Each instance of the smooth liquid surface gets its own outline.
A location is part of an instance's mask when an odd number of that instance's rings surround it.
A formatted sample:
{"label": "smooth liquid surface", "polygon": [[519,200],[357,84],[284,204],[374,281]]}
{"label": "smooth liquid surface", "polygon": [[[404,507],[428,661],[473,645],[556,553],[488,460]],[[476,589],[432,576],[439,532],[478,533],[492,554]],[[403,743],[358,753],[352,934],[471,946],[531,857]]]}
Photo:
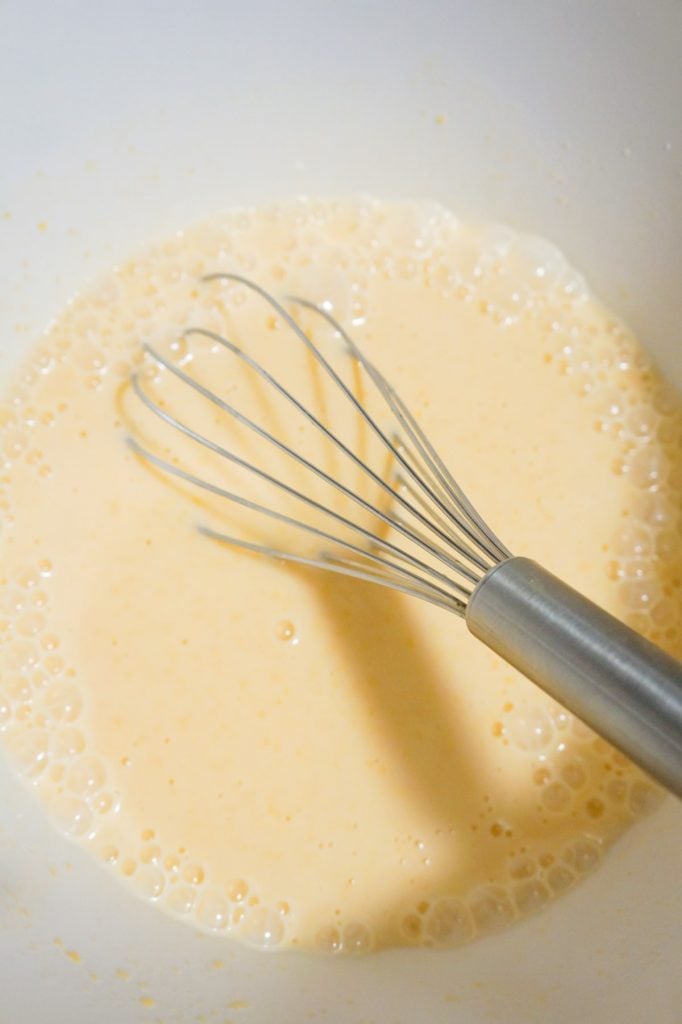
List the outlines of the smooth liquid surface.
{"label": "smooth liquid surface", "polygon": [[[657,799],[657,793],[629,763],[477,643],[454,616],[381,589],[261,560],[209,541],[193,528],[200,520],[250,530],[253,523],[159,477],[126,448],[124,438],[133,424],[158,451],[178,453],[204,473],[218,469],[131,405],[128,378],[146,338],[181,366],[255,408],[290,438],[295,424],[207,348],[178,338],[180,328],[199,324],[250,346],[274,373],[296,381],[349,439],[366,443],[357,423],[286,340],[283,325],[239,287],[198,282],[200,274],[221,269],[246,273],[274,290],[332,302],[336,315],[395,385],[478,508],[515,553],[528,554],[674,652],[680,653],[679,409],[628,332],[589,297],[582,281],[550,246],[501,230],[462,225],[439,207],[371,203],[305,204],[229,216],[183,234],[125,266],[70,306],[46,338],[3,408],[4,606],[0,714],[9,755],[31,779],[60,827],[83,841],[143,896],[203,927],[264,947],[288,946],[350,952],[394,944],[453,945],[510,923],[557,897],[597,863],[610,842]],[[147,364],[142,376],[181,415],[218,432],[224,424]],[[341,473],[339,457],[303,434],[331,475]]]}

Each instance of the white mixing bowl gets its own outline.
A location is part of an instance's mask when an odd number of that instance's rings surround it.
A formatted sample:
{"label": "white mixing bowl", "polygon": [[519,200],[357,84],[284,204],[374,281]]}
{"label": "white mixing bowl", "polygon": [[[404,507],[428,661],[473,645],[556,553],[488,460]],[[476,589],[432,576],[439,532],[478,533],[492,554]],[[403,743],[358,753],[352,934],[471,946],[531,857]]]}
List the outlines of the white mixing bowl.
{"label": "white mixing bowl", "polygon": [[[552,238],[590,279],[598,294],[634,326],[670,376],[682,382],[679,288],[682,247],[682,7],[677,0],[603,0],[590,4],[572,0],[289,1],[121,0],[109,5],[83,1],[3,3],[0,72],[2,155],[0,162],[0,368],[3,372],[75,290],[137,245],[226,206],[301,193],[421,197],[441,200],[463,214],[506,222]],[[498,936],[453,953],[390,952],[353,961],[255,953],[197,934],[143,904],[51,829],[28,794],[0,766],[0,1021],[15,1024],[129,1024],[148,1021],[169,1024],[292,1024],[309,1020],[337,1024],[518,1024],[679,1022],[682,891],[679,874],[682,812],[671,798],[654,817],[632,829],[594,876],[539,916]]]}

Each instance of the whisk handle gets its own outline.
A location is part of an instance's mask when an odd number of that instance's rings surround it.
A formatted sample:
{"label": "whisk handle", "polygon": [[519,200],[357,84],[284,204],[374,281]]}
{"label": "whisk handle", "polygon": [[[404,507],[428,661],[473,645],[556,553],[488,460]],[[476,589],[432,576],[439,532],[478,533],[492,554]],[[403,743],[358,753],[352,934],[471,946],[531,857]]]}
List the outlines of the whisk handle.
{"label": "whisk handle", "polygon": [[496,566],[479,583],[468,604],[466,619],[469,631],[599,733],[677,796],[682,798],[682,664],[528,558],[514,557]]}

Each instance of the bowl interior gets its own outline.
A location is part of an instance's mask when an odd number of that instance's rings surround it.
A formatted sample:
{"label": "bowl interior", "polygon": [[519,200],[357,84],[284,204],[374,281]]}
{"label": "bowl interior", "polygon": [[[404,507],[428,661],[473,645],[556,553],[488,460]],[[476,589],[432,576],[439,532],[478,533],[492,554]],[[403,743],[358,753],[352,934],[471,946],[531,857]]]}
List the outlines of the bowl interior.
{"label": "bowl interior", "polygon": [[[224,207],[299,194],[372,194],[437,199],[465,216],[505,222],[552,239],[586,275],[599,295],[634,327],[670,377],[682,385],[678,298],[682,229],[682,124],[680,120],[682,7],[673,0],[643,8],[632,0],[606,0],[589,8],[569,2],[432,0],[418,7],[403,0],[340,4],[297,0],[285,6],[258,0],[246,5],[121,0],[110,8],[73,0],[55,6],[29,0],[4,11],[0,95],[6,143],[0,170],[0,323],[3,341],[0,371],[3,375],[74,290],[145,242]],[[0,766],[0,862],[4,899],[0,949],[10,979],[3,996],[8,1020],[39,1020],[49,999],[51,1022],[157,1020],[166,1023],[323,1019],[328,1022],[552,1022],[673,1020],[678,947],[672,942],[682,911],[677,865],[682,821],[673,801],[625,837],[599,872],[548,911],[504,934],[453,954],[387,953],[354,962],[257,954],[196,934],[138,902],[47,825],[29,796]]]}

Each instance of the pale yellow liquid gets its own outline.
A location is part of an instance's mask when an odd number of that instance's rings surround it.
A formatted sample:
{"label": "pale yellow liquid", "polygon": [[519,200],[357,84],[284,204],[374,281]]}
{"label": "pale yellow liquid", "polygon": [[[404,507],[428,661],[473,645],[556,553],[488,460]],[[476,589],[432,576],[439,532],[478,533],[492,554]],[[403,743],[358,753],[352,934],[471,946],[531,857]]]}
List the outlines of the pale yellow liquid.
{"label": "pale yellow liquid", "polygon": [[[140,358],[139,342],[150,339],[160,350],[292,441],[297,437],[328,471],[376,498],[375,490],[259,386],[246,383],[227,356],[179,338],[182,328],[199,324],[233,339],[302,393],[311,406],[374,459],[376,447],[270,310],[242,288],[197,280],[203,272],[243,272],[281,295],[293,293],[332,303],[335,314],[396,387],[474,503],[515,554],[528,554],[673,652],[680,653],[680,410],[627,330],[596,303],[556,249],[500,229],[463,225],[437,206],[366,203],[305,203],[227,215],[148,250],[72,303],[49,332],[2,408],[2,589],[0,719],[6,748],[61,828],[84,843],[136,891],[195,925],[260,946],[354,952],[390,945],[454,945],[501,927],[547,904],[595,866],[611,842],[659,797],[638,770],[472,638],[455,615],[380,587],[261,559],[208,539],[194,528],[203,523],[253,539],[291,542],[291,536],[148,468],[124,443],[131,430],[154,451],[272,505],[278,501],[268,489],[205,455],[140,409],[128,386],[131,369],[178,415],[230,441],[297,486],[303,472],[240,433]],[[353,391],[370,400],[367,380],[336,350]],[[300,321],[330,353],[335,341],[311,313]]]}

